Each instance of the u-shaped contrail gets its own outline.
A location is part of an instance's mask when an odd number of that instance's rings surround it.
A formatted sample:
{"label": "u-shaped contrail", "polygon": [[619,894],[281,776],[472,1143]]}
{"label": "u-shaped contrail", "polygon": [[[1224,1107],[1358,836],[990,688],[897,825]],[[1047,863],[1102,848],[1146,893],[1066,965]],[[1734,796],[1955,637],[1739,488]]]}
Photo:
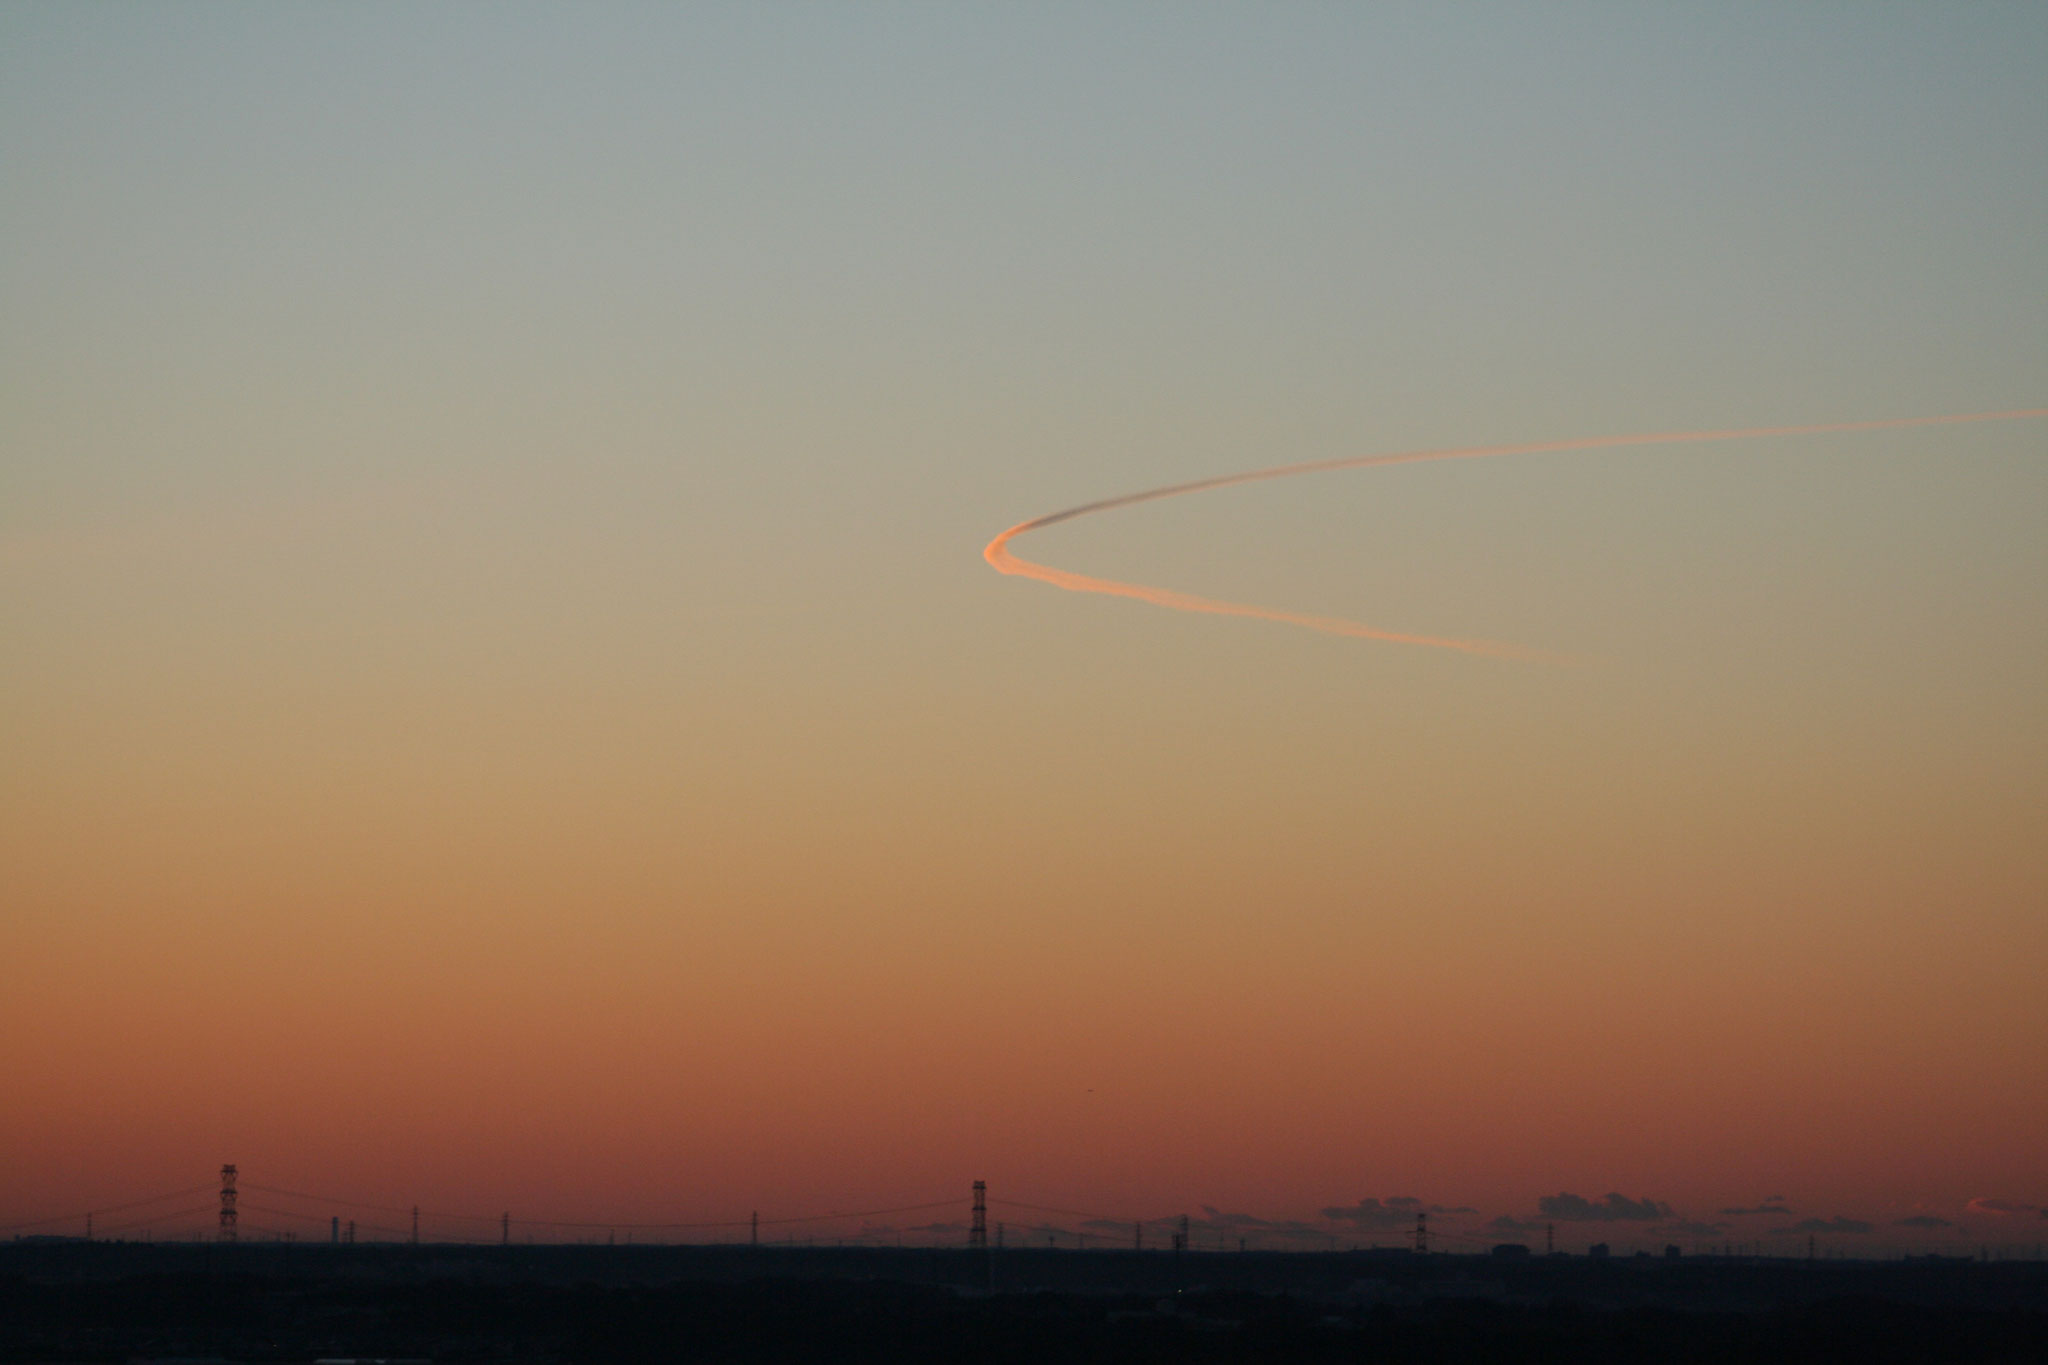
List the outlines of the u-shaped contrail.
{"label": "u-shaped contrail", "polygon": [[1008,550],[1009,543],[1020,535],[1068,520],[1146,502],[1241,484],[1334,470],[1437,461],[1620,447],[1850,432],[2047,417],[2047,408],[1943,416],[1735,429],[1651,433],[1477,447],[1438,449],[1300,463],[1220,476],[1103,499],[1022,522],[1001,532],[984,548],[984,559],[1000,573],[1032,578],[1066,590],[1126,597],[1170,609],[1273,621],[1340,636],[1456,650],[1474,654],[1521,658],[1542,657],[1535,651],[1500,642],[1412,634],[1385,630],[1354,621],[1207,598],[1157,587],[1095,577],[1019,559]]}

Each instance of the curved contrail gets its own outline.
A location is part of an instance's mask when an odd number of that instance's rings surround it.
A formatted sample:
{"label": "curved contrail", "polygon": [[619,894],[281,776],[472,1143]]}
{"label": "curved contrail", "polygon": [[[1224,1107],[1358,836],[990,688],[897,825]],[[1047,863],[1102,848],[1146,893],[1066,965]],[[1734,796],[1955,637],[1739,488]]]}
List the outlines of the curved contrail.
{"label": "curved contrail", "polygon": [[1338,458],[1230,474],[1103,499],[1019,523],[998,534],[984,549],[984,559],[1000,573],[1035,579],[1067,590],[1125,597],[1176,610],[1253,618],[1298,626],[1328,634],[1505,657],[1539,657],[1536,651],[1500,642],[1412,634],[1386,630],[1348,620],[1207,598],[1157,587],[1095,577],[1019,559],[1008,550],[1009,542],[1021,535],[1071,519],[1141,503],[1235,485],[1325,471],[1455,459],[1466,459],[1627,446],[1720,441],[2048,417],[2048,407],[1943,416],[1719,430],[1652,433]]}

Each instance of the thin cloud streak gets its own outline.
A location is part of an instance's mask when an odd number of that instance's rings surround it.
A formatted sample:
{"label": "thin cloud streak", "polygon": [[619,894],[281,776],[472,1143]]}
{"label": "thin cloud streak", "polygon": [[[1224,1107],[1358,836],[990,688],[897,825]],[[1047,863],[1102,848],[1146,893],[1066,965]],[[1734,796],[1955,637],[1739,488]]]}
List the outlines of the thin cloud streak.
{"label": "thin cloud streak", "polygon": [[1458,651],[1476,655],[1531,660],[1556,660],[1556,656],[1505,642],[1435,636],[1392,631],[1345,619],[1213,599],[1153,586],[1095,577],[1020,559],[1007,548],[1016,537],[1066,521],[1147,502],[1249,483],[1330,471],[1429,462],[1624,447],[1870,431],[2045,417],[2047,408],[1939,416],[1736,429],[1651,433],[1478,447],[1452,448],[1307,462],[1214,477],[1099,500],[1022,522],[998,534],[984,549],[984,559],[1000,573],[1034,579],[1065,590],[1124,597],[1173,610],[1265,620],[1339,636]]}
{"label": "thin cloud streak", "polygon": [[1966,1212],[1982,1214],[2009,1215],[2039,1212],[2048,1217],[2048,1212],[2031,1203],[1997,1198],[1977,1197],[1971,1199],[1966,1206]]}

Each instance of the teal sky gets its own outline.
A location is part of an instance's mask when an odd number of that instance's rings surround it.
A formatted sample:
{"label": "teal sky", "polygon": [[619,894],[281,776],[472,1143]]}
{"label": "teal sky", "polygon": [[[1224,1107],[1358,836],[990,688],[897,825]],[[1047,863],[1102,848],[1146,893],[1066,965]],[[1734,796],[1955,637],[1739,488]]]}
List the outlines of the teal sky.
{"label": "teal sky", "polygon": [[[1259,466],[1436,446],[1962,413],[2048,405],[2048,9],[2037,4],[799,5],[9,5],[0,10],[0,815],[15,963],[34,962],[44,1005],[86,982],[119,982],[173,1063],[212,1046],[189,1006],[220,943],[276,998],[343,1002],[394,959],[459,1015],[511,989],[543,1014],[616,990],[674,1031],[752,981],[819,1010],[758,1045],[784,1127],[806,1117],[796,1056],[874,1010],[880,1041],[838,1064],[875,1116],[852,1136],[848,1197],[899,1193],[913,1140],[1023,1163],[1034,1190],[1102,1194],[1183,1111],[1153,1107],[1083,1152],[1034,1057],[1179,1078],[1235,1118],[1307,1111],[1332,1135],[1366,1122],[1322,1094],[1301,1039],[1372,1036],[1430,1000],[1468,1021],[1427,1065],[1352,1059],[1378,1096],[1454,1071],[1473,1089],[1381,1167],[1403,1187],[1352,1189],[1338,1150],[1285,1135],[1171,1149],[1157,1189],[1280,1212],[1419,1188],[1496,1213],[1553,1186],[1722,1205],[1809,1180],[1831,1213],[2048,1197],[2038,1165],[2048,1016],[2020,969],[2047,954],[2048,424],[2040,421],[1345,472],[1154,504],[1045,530],[1020,551],[1077,570],[1431,634],[1496,637],[1574,656],[1568,668],[1440,656],[1069,595],[991,574],[979,551],[1004,526],[1096,498]],[[1482,1112],[1591,1114],[1615,1075],[1666,1096],[1638,1146],[1500,1153],[1445,1137]],[[1022,1098],[935,1139],[902,1116],[940,1109],[946,1069],[909,1062],[974,980],[997,1008],[965,1034]],[[1809,1099],[1730,1190],[1706,1166],[1754,1081]],[[1206,1051],[1155,1022],[1186,997],[1245,1002],[1249,1034]],[[148,1086],[79,1042],[115,1113],[151,1113]],[[1694,1022],[1624,1046],[1601,1041],[1601,1018],[1673,1009]],[[1945,1172],[1935,1134],[1893,1120],[1936,1107],[1981,1135]],[[775,1151],[760,1129],[703,1138],[707,1163]],[[1,1078],[56,1105],[71,1082],[19,1061]],[[1840,1161],[1835,1122],[1905,1134]],[[77,1136],[53,1120],[11,1155],[43,1162]],[[1054,1002],[1074,1031],[1041,1048],[1029,1005]],[[305,1083],[355,1073],[351,1044],[333,1040]],[[232,1138],[195,1116],[172,1127],[205,1154]],[[289,1150],[282,1093],[250,1121]],[[431,1078],[488,1044],[460,1030]],[[1701,1022],[1722,1009],[1747,1020],[1729,1044]]]}

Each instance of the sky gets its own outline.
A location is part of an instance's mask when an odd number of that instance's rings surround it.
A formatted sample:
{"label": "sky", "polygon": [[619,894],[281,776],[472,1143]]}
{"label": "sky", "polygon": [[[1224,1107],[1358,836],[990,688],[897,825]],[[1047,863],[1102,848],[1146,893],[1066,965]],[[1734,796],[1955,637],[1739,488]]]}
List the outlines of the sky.
{"label": "sky", "polygon": [[[253,1183],[382,1205],[588,1223],[718,1222],[958,1200],[926,1218],[950,1238],[976,1178],[997,1198],[1125,1220],[1178,1213],[1398,1238],[1416,1207],[1479,1241],[1560,1218],[1574,1240],[1718,1242],[1819,1235],[1841,1249],[2040,1241],[2048,1202],[2048,421],[2033,419],[1337,470],[1126,507],[1036,530],[1016,551],[1072,572],[1527,651],[1494,658],[1167,610],[993,573],[981,550],[1003,528],[1086,502],[1261,467],[1442,448],[2002,411],[2048,406],[2048,11],[2032,5],[14,5],[0,11],[0,1229],[203,1185],[229,1160]],[[320,1232],[333,1202],[272,1197],[250,1227]]]}

